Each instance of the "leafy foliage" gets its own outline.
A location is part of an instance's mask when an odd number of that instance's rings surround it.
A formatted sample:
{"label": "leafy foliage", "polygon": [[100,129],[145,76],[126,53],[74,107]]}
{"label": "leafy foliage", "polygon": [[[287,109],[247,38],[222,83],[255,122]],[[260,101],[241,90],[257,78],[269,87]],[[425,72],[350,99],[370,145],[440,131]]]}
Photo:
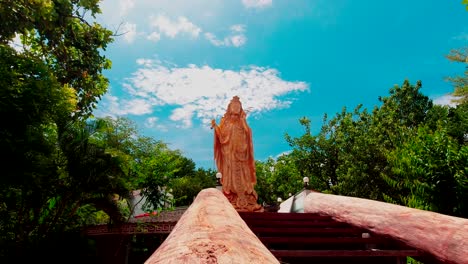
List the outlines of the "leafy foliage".
{"label": "leafy foliage", "polygon": [[[468,103],[468,47],[464,48],[456,49],[451,50],[451,51],[447,57],[450,61],[457,62],[465,64],[465,70],[462,76],[458,76],[446,78],[454,85],[454,89],[453,96],[459,97],[455,101],[459,103]],[[467,7],[468,9],[468,4]]]}
{"label": "leafy foliage", "polygon": [[[97,1],[19,1],[1,0],[0,5],[0,18],[3,22],[0,31],[0,114],[5,122],[1,129],[0,145],[6,156],[2,161],[3,176],[0,180],[0,229],[1,257],[13,254],[20,256],[55,233],[61,233],[79,226],[89,210],[84,210],[84,205],[100,206],[114,212],[109,194],[122,191],[122,184],[109,178],[109,174],[116,175],[121,174],[117,161],[102,148],[89,141],[91,127],[82,121],[89,116],[96,101],[106,91],[107,81],[102,74],[102,70],[109,67],[110,63],[101,53],[111,41],[112,33],[95,23],[90,25],[84,18],[88,11],[92,17],[99,12]],[[22,47],[15,46],[12,41],[16,36],[21,39]],[[112,214],[114,219],[119,214]]]}
{"label": "leafy foliage", "polygon": [[102,74],[102,70],[110,68],[110,61],[101,54],[112,41],[112,32],[104,28],[97,23],[91,23],[85,18],[94,18],[100,11],[97,0],[77,1],[49,0],[51,1],[4,0],[0,2],[0,20],[4,22],[0,30],[0,45],[7,45],[15,36],[21,36],[25,56],[40,58],[63,87],[69,87],[73,89],[77,98],[76,108],[73,117],[85,117],[89,116],[98,99],[106,92],[108,81]]}
{"label": "leafy foliage", "polygon": [[[145,197],[143,207],[147,211],[163,210],[165,203],[171,203],[168,193],[168,189],[176,179],[196,176],[195,163],[191,160],[183,156],[180,151],[169,149],[167,145],[163,142],[139,135],[135,124],[128,119],[120,117],[115,119],[111,118],[98,119],[97,121],[103,123],[102,127],[93,137],[96,143],[106,148],[106,151],[116,157],[120,160],[120,167],[126,174],[125,182],[128,184],[127,190],[140,190],[142,195]],[[212,183],[210,187],[215,186]]]}
{"label": "leafy foliage", "polygon": [[279,157],[275,160],[271,158],[264,162],[258,161],[256,163],[256,167],[257,183],[255,188],[259,197],[259,202],[269,205],[273,205],[277,203],[278,198],[286,199],[291,195],[295,194],[302,189],[303,184],[302,179],[290,155],[284,154]]}
{"label": "leafy foliage", "polygon": [[[97,0],[77,0],[21,1],[0,0],[0,18],[3,22],[0,33],[0,116],[5,122],[0,131],[0,146],[6,155],[2,162],[2,176],[0,180],[0,258],[25,256],[35,248],[44,248],[51,237],[81,228],[85,224],[108,220],[112,223],[123,221],[130,213],[123,210],[122,203],[132,190],[141,189],[147,198],[147,208],[161,208],[162,190],[172,177],[182,177],[192,172],[193,161],[186,159],[177,151],[171,150],[162,142],[139,136],[134,124],[126,119],[90,119],[95,104],[106,91],[108,82],[101,72],[111,66],[110,62],[102,53],[112,41],[112,32],[91,20],[100,12]],[[21,40],[21,45],[13,41],[14,37]]]}
{"label": "leafy foliage", "polygon": [[310,179],[310,186],[314,189],[323,191],[331,188],[330,182],[336,183],[336,176],[335,172],[338,160],[337,159],[337,148],[332,144],[334,133],[328,129],[331,127],[323,127],[318,136],[312,136],[311,133],[310,120],[305,117],[299,120],[300,124],[304,127],[305,131],[304,135],[299,138],[291,138],[287,133],[285,136],[287,142],[294,147],[291,156],[295,162],[301,178],[308,176]]}
{"label": "leafy foliage", "polygon": [[402,85],[391,88],[389,96],[379,98],[381,104],[370,113],[358,106],[351,113],[345,108],[330,120],[324,115],[323,125],[318,135],[311,135],[310,121],[306,118],[298,120],[306,131],[301,137],[293,138],[286,134],[285,139],[294,148],[290,155],[301,176],[310,176],[310,185],[316,190],[338,194],[374,199],[459,216],[467,216],[466,207],[462,201],[466,200],[467,177],[466,150],[468,130],[467,123],[467,107],[464,103],[455,108],[446,108],[433,105],[430,99],[420,92],[421,82],[411,85],[407,80]]}
{"label": "leafy foliage", "polygon": [[64,232],[81,226],[89,215],[98,208],[103,209],[114,221],[123,221],[121,215],[113,199],[113,194],[127,194],[127,189],[122,178],[124,174],[121,170],[117,159],[106,153],[104,149],[90,142],[90,136],[96,128],[91,124],[82,125],[78,123],[68,127],[62,138],[58,137],[53,128],[49,128],[50,153],[27,153],[25,158],[31,165],[15,169],[19,175],[14,182],[8,182],[2,185],[2,206],[0,210],[2,234],[7,234],[0,239],[4,245],[5,255],[14,246],[20,253],[38,242],[47,239],[51,234]]}
{"label": "leafy foliage", "polygon": [[216,184],[215,171],[208,169],[198,168],[197,170],[193,170],[190,174],[185,174],[185,176],[175,178],[171,179],[169,185],[172,190],[172,195],[174,196],[174,200],[175,206],[183,206],[190,205],[196,196],[202,189],[209,188],[213,188]]}
{"label": "leafy foliage", "polygon": [[456,141],[448,135],[446,128],[442,127],[432,132],[423,126],[402,145],[393,151],[389,157],[395,176],[392,180],[387,178],[387,181],[391,187],[397,189],[401,200],[397,202],[411,207],[435,211],[449,215],[468,216],[468,209],[464,203],[468,198],[468,146],[464,145],[458,145]]}

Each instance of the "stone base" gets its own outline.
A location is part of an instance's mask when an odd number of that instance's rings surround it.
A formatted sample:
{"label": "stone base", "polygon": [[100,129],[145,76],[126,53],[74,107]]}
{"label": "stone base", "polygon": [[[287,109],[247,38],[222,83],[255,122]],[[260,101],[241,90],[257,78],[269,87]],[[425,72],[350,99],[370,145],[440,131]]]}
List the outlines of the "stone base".
{"label": "stone base", "polygon": [[257,204],[259,206],[257,207],[252,208],[252,210],[243,208],[235,208],[236,211],[241,212],[264,212],[264,208],[261,205]]}
{"label": "stone base", "polygon": [[261,205],[257,203],[257,198],[256,193],[246,194],[240,196],[234,193],[230,193],[228,194],[224,192],[223,193],[229,201],[233,206],[236,211],[241,212],[262,212],[265,210],[264,209]]}

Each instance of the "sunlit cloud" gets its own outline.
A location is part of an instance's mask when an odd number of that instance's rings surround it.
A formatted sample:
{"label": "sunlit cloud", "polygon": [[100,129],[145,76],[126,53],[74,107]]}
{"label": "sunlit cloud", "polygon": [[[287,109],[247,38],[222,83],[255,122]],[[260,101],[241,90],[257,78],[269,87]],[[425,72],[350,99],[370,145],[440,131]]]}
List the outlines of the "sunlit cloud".
{"label": "sunlit cloud", "polygon": [[128,43],[132,43],[135,39],[137,35],[136,24],[130,23],[123,23],[121,27],[121,31],[123,35],[124,40]]}
{"label": "sunlit cloud", "polygon": [[242,4],[247,8],[262,8],[267,7],[272,5],[272,0],[242,0]]}
{"label": "sunlit cloud", "polygon": [[233,25],[229,28],[234,32],[245,32],[245,30],[246,26],[242,24],[236,24],[234,25]]}
{"label": "sunlit cloud", "polygon": [[172,20],[168,17],[163,15],[159,15],[154,17],[154,16],[150,17],[150,26],[154,31],[150,35],[154,39],[159,40],[160,36],[164,35],[168,37],[173,38],[180,34],[185,34],[189,35],[194,38],[197,38],[201,32],[201,28],[189,21],[186,17],[180,16],[176,19]]}
{"label": "sunlit cloud", "polygon": [[237,24],[230,27],[230,29],[231,33],[227,36],[222,39],[218,39],[214,34],[209,32],[205,33],[205,38],[211,43],[216,46],[229,46],[238,47],[243,46],[247,42],[247,38],[244,33],[245,31],[245,25],[239,24]]}
{"label": "sunlit cloud", "polygon": [[[238,24],[231,26],[227,34],[223,35],[214,32],[219,32],[219,27],[224,27],[222,23],[206,23],[206,13],[218,16],[222,13],[221,4],[215,0],[202,0],[190,9],[185,1],[162,1],[138,0],[122,0],[114,1],[106,0],[101,3],[103,14],[99,16],[98,21],[115,32],[123,42],[131,44],[138,43],[137,37],[153,42],[158,42],[164,39],[177,39],[189,37],[191,40],[198,39],[202,35],[205,39],[215,46],[236,47],[244,46],[247,42],[247,38],[245,34],[245,25]],[[259,7],[272,1],[259,1],[259,3],[247,3],[248,6]],[[202,28],[199,24],[205,25],[206,28]],[[208,29],[208,25],[212,25]]]}
{"label": "sunlit cloud", "polygon": [[230,40],[230,44],[231,42],[234,47],[238,47],[242,46],[246,43],[247,39],[244,35],[234,35],[229,38]]}
{"label": "sunlit cloud", "polygon": [[146,127],[151,128],[155,127],[156,124],[158,119],[157,117],[150,117],[146,119],[144,124],[145,126]]}
{"label": "sunlit cloud", "polygon": [[287,156],[293,152],[290,150],[287,151],[284,151],[276,155],[275,158],[276,159],[281,158],[279,157]]}
{"label": "sunlit cloud", "polygon": [[159,123],[159,118],[157,117],[148,117],[144,122],[144,126],[147,128],[153,128],[162,131],[166,132],[168,130],[167,127]]}
{"label": "sunlit cloud", "polygon": [[171,120],[176,121],[180,121],[181,125],[178,127],[184,128],[188,128],[192,127],[192,120],[194,113],[195,109],[196,110],[192,104],[188,104],[176,109],[172,112],[172,113],[170,117]]}
{"label": "sunlit cloud", "polygon": [[443,105],[452,107],[456,107],[458,103],[454,101],[458,98],[450,94],[445,94],[447,95],[440,96],[433,99],[433,103],[437,105]]}
{"label": "sunlit cloud", "polygon": [[255,66],[249,66],[236,71],[213,68],[206,65],[202,66],[190,65],[183,67],[169,66],[158,61],[153,61],[149,59],[139,59],[138,64],[142,67],[126,79],[123,86],[128,94],[130,99],[121,102],[115,97],[109,96],[107,107],[112,113],[140,115],[150,113],[152,108],[159,106],[171,106],[175,107],[168,119],[176,122],[183,128],[193,127],[193,120],[196,119],[207,125],[211,119],[222,116],[229,101],[236,95],[240,97],[244,108],[250,113],[259,113],[276,109],[289,107],[295,98],[290,97],[292,92],[303,92],[309,90],[308,83],[297,81],[288,81],[281,79],[279,71],[275,69]]}
{"label": "sunlit cloud", "polygon": [[151,59],[140,58],[136,60],[137,65],[148,67],[151,67],[155,62],[157,63],[161,63],[160,61],[156,61],[152,59]]}
{"label": "sunlit cloud", "polygon": [[135,0],[120,0],[118,3],[118,4],[120,11],[120,16],[125,16],[133,7],[134,9],[135,4]]}
{"label": "sunlit cloud", "polygon": [[99,106],[97,113],[96,111],[96,116],[109,116],[113,117],[126,115],[130,114],[131,115],[139,115],[148,114],[152,112],[152,108],[153,106],[150,101],[139,98],[134,98],[130,100],[120,100],[119,98],[108,93],[104,96],[102,101]]}
{"label": "sunlit cloud", "polygon": [[160,33],[156,32],[153,32],[147,36],[147,39],[152,41],[157,42],[161,39],[161,37]]}

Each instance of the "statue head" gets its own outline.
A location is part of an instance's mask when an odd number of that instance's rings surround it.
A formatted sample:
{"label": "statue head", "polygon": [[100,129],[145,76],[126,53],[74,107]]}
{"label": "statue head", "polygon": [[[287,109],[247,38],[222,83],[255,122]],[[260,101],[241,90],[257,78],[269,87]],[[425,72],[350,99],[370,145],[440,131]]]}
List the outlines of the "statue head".
{"label": "statue head", "polygon": [[227,114],[236,114],[241,116],[245,116],[245,114],[242,108],[242,105],[240,101],[238,96],[234,96],[230,103],[229,103],[227,111]]}

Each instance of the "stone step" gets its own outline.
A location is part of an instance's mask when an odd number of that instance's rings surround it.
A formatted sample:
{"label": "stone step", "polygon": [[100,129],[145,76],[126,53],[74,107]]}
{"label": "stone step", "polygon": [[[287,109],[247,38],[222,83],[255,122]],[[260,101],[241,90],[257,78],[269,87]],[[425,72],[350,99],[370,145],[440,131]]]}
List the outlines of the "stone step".
{"label": "stone step", "polygon": [[249,220],[244,220],[248,226],[252,228],[259,227],[276,227],[280,228],[287,227],[352,227],[348,224],[329,220],[323,221],[308,221],[286,220],[276,220],[254,219],[247,219]]}
{"label": "stone step", "polygon": [[418,256],[422,256],[421,252],[417,250],[273,250],[273,249],[269,251],[276,257],[395,257]]}
{"label": "stone step", "polygon": [[345,236],[349,237],[350,236],[354,236],[361,237],[366,231],[360,228],[346,227],[345,228],[341,227],[332,228],[326,227],[300,227],[294,228],[296,227],[252,227],[251,230],[258,236],[265,236],[268,234],[274,234],[275,236],[300,235],[304,236],[321,235],[327,236],[336,235]]}
{"label": "stone step", "polygon": [[322,245],[327,244],[377,244],[381,245],[386,244],[390,244],[388,239],[377,237],[364,238],[360,237],[258,237],[264,244],[272,245],[270,244],[282,244],[293,245],[298,244],[302,245],[307,244],[318,244]]}
{"label": "stone step", "polygon": [[317,215],[319,214],[299,213],[287,213],[265,212],[259,213],[251,212],[239,212],[239,214],[244,221],[247,221],[251,219],[262,220],[260,219],[267,220],[286,220],[309,221],[316,221],[331,220],[331,217],[327,216]]}

